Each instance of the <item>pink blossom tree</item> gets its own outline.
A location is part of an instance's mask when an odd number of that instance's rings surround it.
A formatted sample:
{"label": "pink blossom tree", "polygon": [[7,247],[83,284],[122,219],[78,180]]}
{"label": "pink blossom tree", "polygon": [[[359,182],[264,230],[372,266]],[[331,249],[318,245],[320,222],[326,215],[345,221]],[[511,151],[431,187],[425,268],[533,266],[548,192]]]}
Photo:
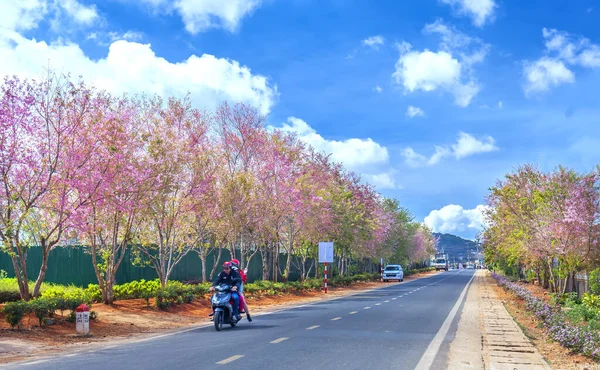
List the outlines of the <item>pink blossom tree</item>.
{"label": "pink blossom tree", "polygon": [[0,171],[2,175],[0,197],[0,214],[2,246],[11,258],[22,298],[26,300],[31,296],[27,271],[27,249],[33,245],[39,245],[42,253],[42,261],[32,295],[37,296],[46,274],[49,254],[61,241],[74,212],[89,201],[89,197],[73,190],[85,176],[90,164],[90,155],[95,148],[89,129],[91,124],[103,112],[97,108],[103,98],[101,94],[87,87],[82,83],[72,83],[67,76],[60,76],[50,71],[43,82],[21,81],[15,78],[6,80],[2,86],[2,100],[0,104],[0,122],[2,126],[0,136]]}

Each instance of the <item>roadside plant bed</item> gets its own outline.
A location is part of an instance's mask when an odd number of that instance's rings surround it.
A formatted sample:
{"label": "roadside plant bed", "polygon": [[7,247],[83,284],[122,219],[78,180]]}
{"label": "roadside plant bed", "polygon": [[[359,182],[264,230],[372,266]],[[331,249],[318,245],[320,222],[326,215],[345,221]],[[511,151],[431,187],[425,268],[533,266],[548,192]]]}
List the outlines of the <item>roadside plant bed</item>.
{"label": "roadside plant bed", "polygon": [[600,361],[600,333],[587,325],[578,325],[569,321],[567,315],[563,311],[559,305],[551,305],[547,303],[542,299],[535,297],[529,290],[522,286],[507,279],[506,277],[492,273],[499,286],[513,293],[525,301],[525,308],[533,314],[547,331],[552,339],[573,352],[582,354],[588,356],[596,361]]}
{"label": "roadside plant bed", "polygon": [[[45,319],[53,318],[56,311],[61,311],[61,318],[65,311],[69,311],[67,321],[74,321],[76,308],[83,303],[90,305],[101,301],[101,292],[98,284],[89,284],[87,288],[51,284],[47,284],[42,291],[41,296],[28,302],[16,300],[8,293],[3,296],[10,298],[2,310],[6,321],[13,327],[20,327],[21,320],[31,313],[39,320],[39,327],[44,326]],[[208,294],[211,283],[193,284],[186,284],[176,281],[171,281],[163,289],[158,279],[149,281],[141,280],[114,286],[115,301],[130,299],[144,299],[149,308],[152,297],[157,308],[165,310],[174,305],[192,302],[195,298],[202,297]],[[259,281],[245,285],[245,292],[249,297],[272,296],[288,294],[294,292],[321,290],[323,283],[323,279],[308,279],[301,282],[281,282]],[[376,280],[379,274],[360,274],[347,277],[337,276],[331,280],[330,286],[348,286],[356,282],[364,282]],[[0,286],[7,287],[16,286],[15,279],[6,279],[0,279]],[[6,288],[3,292],[15,292]]]}

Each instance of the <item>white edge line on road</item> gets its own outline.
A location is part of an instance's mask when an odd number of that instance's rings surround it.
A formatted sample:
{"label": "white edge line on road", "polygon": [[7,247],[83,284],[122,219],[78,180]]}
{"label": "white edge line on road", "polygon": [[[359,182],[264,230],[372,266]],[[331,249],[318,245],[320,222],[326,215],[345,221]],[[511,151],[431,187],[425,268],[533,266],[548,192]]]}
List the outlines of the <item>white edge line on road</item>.
{"label": "white edge line on road", "polygon": [[[20,365],[35,365],[47,362],[50,360],[48,359],[41,359],[43,360],[32,361],[32,362],[23,363]],[[10,363],[8,364],[3,364],[6,365],[11,365]]]}
{"label": "white edge line on road", "polygon": [[445,338],[462,302],[471,283],[475,275],[474,273],[473,275],[464,288],[452,309],[435,336],[428,346],[414,370],[426,370],[430,369],[442,343]]}
{"label": "white edge line on road", "polygon": [[220,361],[215,364],[221,365],[224,365],[232,362],[244,357],[244,355],[235,355]]}
{"label": "white edge line on road", "polygon": [[288,337],[282,337],[280,338],[279,338],[270,342],[272,344],[277,344],[282,342],[290,338]]}

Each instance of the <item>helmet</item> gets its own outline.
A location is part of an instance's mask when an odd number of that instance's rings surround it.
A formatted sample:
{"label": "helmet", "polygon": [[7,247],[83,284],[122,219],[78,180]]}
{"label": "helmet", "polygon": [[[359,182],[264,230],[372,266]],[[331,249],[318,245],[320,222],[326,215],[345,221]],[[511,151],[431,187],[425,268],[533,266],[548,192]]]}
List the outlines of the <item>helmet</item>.
{"label": "helmet", "polygon": [[231,262],[227,262],[229,261],[225,262],[224,262],[222,266],[223,266],[223,268],[227,267],[229,268],[233,267],[232,266]]}
{"label": "helmet", "polygon": [[229,262],[236,267],[239,267],[240,263],[240,261],[236,259],[233,259]]}

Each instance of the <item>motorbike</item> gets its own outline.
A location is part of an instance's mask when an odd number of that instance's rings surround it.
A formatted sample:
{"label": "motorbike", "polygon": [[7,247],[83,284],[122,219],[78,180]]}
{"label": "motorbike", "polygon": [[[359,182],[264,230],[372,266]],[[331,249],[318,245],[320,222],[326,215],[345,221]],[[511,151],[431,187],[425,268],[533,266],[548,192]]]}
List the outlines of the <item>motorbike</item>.
{"label": "motorbike", "polygon": [[220,332],[223,328],[223,325],[228,324],[232,327],[235,327],[238,321],[236,317],[233,314],[233,301],[231,287],[227,284],[221,284],[215,287],[215,292],[212,297],[211,300],[213,311],[213,318],[215,329]]}

